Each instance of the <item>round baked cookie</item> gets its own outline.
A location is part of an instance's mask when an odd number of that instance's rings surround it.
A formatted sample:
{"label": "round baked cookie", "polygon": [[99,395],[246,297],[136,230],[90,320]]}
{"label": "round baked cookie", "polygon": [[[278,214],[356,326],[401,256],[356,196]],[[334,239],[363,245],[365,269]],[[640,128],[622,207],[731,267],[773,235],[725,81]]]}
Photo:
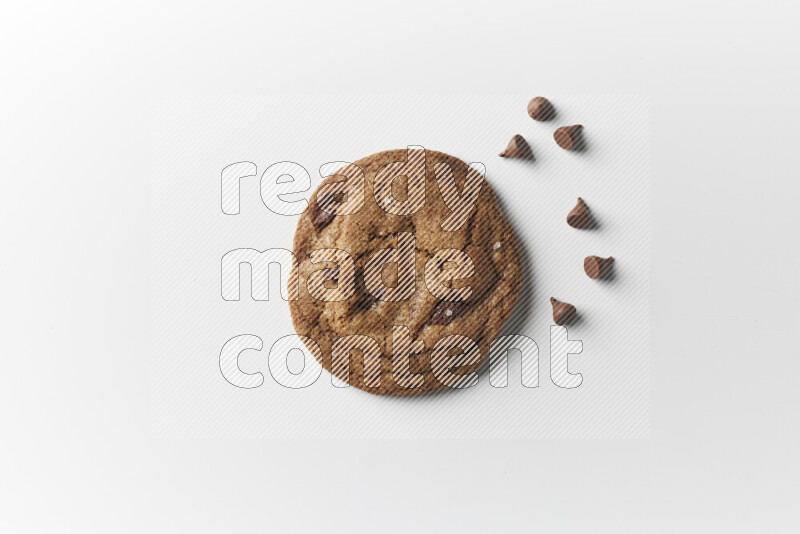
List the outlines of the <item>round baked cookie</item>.
{"label": "round baked cookie", "polygon": [[[408,161],[412,150],[402,149],[380,152],[354,162],[363,172],[363,207],[353,214],[331,214],[331,207],[351,205],[357,195],[329,194],[333,183],[353,180],[344,172],[326,178],[312,196],[308,210],[300,216],[294,240],[294,253],[298,261],[299,278],[294,270],[289,285],[295,284],[296,299],[289,302],[295,329],[324,368],[341,380],[370,393],[382,395],[413,395],[427,393],[450,386],[463,387],[488,356],[490,346],[513,311],[522,285],[521,252],[515,233],[503,215],[491,186],[484,180],[472,209],[463,212],[463,224],[449,231],[442,228],[443,221],[456,210],[449,209],[441,192],[443,169],[449,168],[459,193],[463,193],[470,167],[458,158],[430,150],[424,151],[424,205],[411,215],[394,215],[380,207],[374,195],[376,174],[389,164]],[[413,234],[414,268],[406,271],[414,275],[413,292],[403,300],[388,300],[378,291],[369,292],[365,281],[370,263],[386,248],[385,255],[398,251],[402,235],[408,251],[409,234]],[[441,260],[441,251],[428,267],[426,282],[426,265],[442,248],[465,252],[475,268],[470,277],[457,276],[441,285],[454,291],[469,285],[471,292],[467,299],[435,296],[428,287],[438,272],[467,272],[456,264]],[[400,174],[388,188],[396,200],[407,200],[409,180]],[[378,274],[386,287],[399,286],[400,267],[386,266]],[[341,251],[354,259],[354,271],[340,269]],[[318,300],[320,290],[335,288],[341,292],[332,300]],[[403,369],[398,354],[411,349],[412,354]],[[449,374],[464,377],[457,385],[443,377]],[[379,182],[378,195],[386,194],[385,182]],[[393,348],[393,332],[405,334],[396,342]],[[462,347],[446,349],[446,342]],[[333,357],[335,344],[340,356]],[[343,344],[345,337],[353,343]]]}

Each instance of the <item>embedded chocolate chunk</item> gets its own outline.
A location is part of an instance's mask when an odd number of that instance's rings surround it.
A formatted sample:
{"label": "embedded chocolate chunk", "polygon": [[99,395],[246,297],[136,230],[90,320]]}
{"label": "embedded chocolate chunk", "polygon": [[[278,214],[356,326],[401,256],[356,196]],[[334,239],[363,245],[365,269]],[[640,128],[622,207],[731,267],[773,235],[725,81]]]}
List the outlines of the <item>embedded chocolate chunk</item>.
{"label": "embedded chocolate chunk", "polygon": [[320,210],[319,210],[313,222],[314,226],[316,227],[317,231],[320,231],[333,221],[336,215]]}
{"label": "embedded chocolate chunk", "polygon": [[378,300],[372,295],[368,293],[364,293],[353,305],[353,310],[369,310],[377,306]]}
{"label": "embedded chocolate chunk", "polygon": [[440,301],[435,307],[429,322],[430,325],[446,325],[451,323],[452,321],[466,313],[469,305],[464,302],[460,302]]}
{"label": "embedded chocolate chunk", "polygon": [[336,204],[342,203],[344,197],[344,193],[328,193],[317,196],[317,204],[318,208],[325,210],[330,210],[334,208]]}
{"label": "embedded chocolate chunk", "polygon": [[341,203],[343,199],[343,193],[328,193],[317,197],[316,201],[317,205],[317,213],[313,221],[313,224],[319,232],[332,222],[335,217],[335,213],[330,213],[325,210],[332,210],[335,206],[337,204]]}

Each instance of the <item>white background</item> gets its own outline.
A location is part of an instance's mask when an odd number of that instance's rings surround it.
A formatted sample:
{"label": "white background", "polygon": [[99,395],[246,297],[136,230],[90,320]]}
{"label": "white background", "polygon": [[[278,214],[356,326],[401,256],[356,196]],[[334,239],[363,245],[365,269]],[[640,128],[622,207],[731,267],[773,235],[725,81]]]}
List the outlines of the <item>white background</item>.
{"label": "white background", "polygon": [[[796,9],[791,2],[610,2],[453,4],[428,1],[420,4],[336,3],[226,4],[213,8],[190,4],[33,3],[5,9],[0,24],[4,190],[0,221],[4,246],[0,276],[4,366],[0,395],[3,425],[0,528],[5,531],[384,531],[731,532],[797,532],[796,499],[799,489],[795,330],[798,326],[796,167],[798,103]],[[161,93],[243,94],[332,92],[411,93],[650,94],[652,106],[652,265],[651,438],[644,440],[486,440],[482,441],[376,440],[192,440],[156,438],[152,435],[148,344],[150,119],[152,96]]]}
{"label": "white background", "polygon": [[[648,437],[650,406],[649,389],[650,331],[649,102],[645,96],[549,95],[560,114],[552,123],[535,122],[525,113],[529,95],[468,95],[215,97],[171,96],[157,99],[153,109],[151,307],[154,433],[161,437],[376,437],[381,438]],[[288,303],[278,297],[280,284],[274,268],[269,301],[252,301],[248,268],[242,268],[241,301],[221,299],[221,256],[234,249],[291,249],[298,216],[282,216],[267,209],[260,195],[260,177],[273,162],[295,161],[309,171],[312,189],[321,183],[320,166],[330,161],[353,161],[383,149],[412,145],[442,150],[468,161],[484,162],[487,176],[523,245],[524,289],[503,333],[529,336],[540,346],[539,389],[522,387],[519,354],[509,357],[508,388],[492,388],[486,374],[469,390],[420,398],[381,398],[332,386],[328,372],[302,391],[280,387],[266,364],[274,342],[294,333]],[[579,388],[563,389],[550,380],[551,295],[580,307],[581,319],[568,328],[570,339],[583,341],[582,352],[569,357],[569,370],[584,377]],[[261,337],[264,350],[243,352],[238,363],[246,373],[262,372],[264,385],[244,392],[221,377],[219,355],[224,342],[243,333]],[[220,206],[220,170],[244,158],[257,164],[256,176],[240,179],[240,214],[225,215]],[[584,123],[586,151],[569,153],[557,146],[552,136],[557,124]],[[579,232],[566,224],[566,216],[580,194],[592,207],[598,228]],[[594,281],[583,270],[584,257],[595,254],[616,257],[613,280]],[[535,153],[532,161],[505,159],[497,156],[514,133],[524,134]],[[309,353],[308,373],[320,370]],[[310,197],[309,191],[285,197],[292,200]],[[299,354],[289,362],[302,370]],[[264,180],[267,202],[273,194]]]}

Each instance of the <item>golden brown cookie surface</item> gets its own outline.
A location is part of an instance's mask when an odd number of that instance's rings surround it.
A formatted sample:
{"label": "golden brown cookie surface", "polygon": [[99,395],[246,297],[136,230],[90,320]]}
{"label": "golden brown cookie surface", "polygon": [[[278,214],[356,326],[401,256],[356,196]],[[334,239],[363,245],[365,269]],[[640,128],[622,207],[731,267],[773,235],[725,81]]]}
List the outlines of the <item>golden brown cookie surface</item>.
{"label": "golden brown cookie surface", "polygon": [[[469,376],[488,357],[489,347],[514,308],[522,283],[520,249],[515,233],[503,215],[490,184],[483,182],[473,208],[464,213],[464,223],[445,231],[442,223],[454,212],[451,198],[443,199],[442,169],[449,168],[459,192],[463,193],[470,167],[456,157],[429,150],[424,153],[424,205],[411,215],[394,215],[379,206],[375,196],[376,176],[385,166],[405,162],[411,153],[405,149],[379,152],[354,163],[364,172],[364,203],[357,212],[345,215],[330,213],[330,207],[353,202],[352,197],[319,192],[328,185],[345,180],[341,174],[326,178],[311,198],[309,209],[299,219],[293,250],[299,262],[299,298],[289,302],[296,333],[314,340],[320,350],[316,355],[325,369],[350,384],[371,393],[385,395],[414,395],[444,388],[441,371],[444,351],[433,350],[441,339],[456,335],[472,339],[479,349],[454,373]],[[402,268],[389,266],[377,272],[387,289],[386,294],[374,290],[376,282],[372,276],[373,295],[368,289],[370,263],[386,249],[388,255],[410,242],[409,235],[413,236],[412,291],[402,300],[390,301],[391,288],[399,286]],[[453,269],[455,264],[441,261],[443,248],[466,253],[474,267],[471,276],[443,283],[444,291],[470,286],[467,300],[443,300],[428,289],[438,274],[448,269],[464,274],[465,269]],[[411,380],[397,379],[396,354],[401,347],[393,347],[393,333],[400,326],[408,337],[402,346],[425,349],[411,356],[406,374],[414,375]],[[349,368],[333,357],[335,344],[348,335],[353,343],[337,345],[338,354],[350,353]],[[394,197],[403,200],[408,180],[400,176],[390,188]],[[342,255],[341,251],[352,257],[355,268],[351,273],[340,262]],[[352,282],[354,289],[349,297],[345,287]],[[335,287],[339,292],[330,299]],[[329,300],[319,298],[324,292]],[[362,357],[369,353],[373,360]]]}

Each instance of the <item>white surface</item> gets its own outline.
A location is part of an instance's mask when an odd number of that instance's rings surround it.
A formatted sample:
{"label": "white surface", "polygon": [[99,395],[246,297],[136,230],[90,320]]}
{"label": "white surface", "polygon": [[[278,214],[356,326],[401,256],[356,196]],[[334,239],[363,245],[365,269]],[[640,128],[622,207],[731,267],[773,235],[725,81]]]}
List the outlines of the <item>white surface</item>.
{"label": "white surface", "polygon": [[[153,254],[151,263],[153,392],[154,428],[159,437],[361,437],[396,438],[473,437],[648,437],[650,308],[649,295],[649,107],[647,97],[549,95],[559,111],[557,122],[535,123],[526,114],[527,95],[354,97],[322,96],[242,98],[159,98],[154,110],[153,176],[151,181]],[[288,303],[278,298],[280,283],[272,280],[270,301],[252,301],[248,268],[242,270],[241,301],[224,301],[220,295],[220,258],[231,249],[291,249],[298,216],[282,216],[266,208],[260,196],[260,178],[269,165],[282,161],[298,162],[310,172],[312,190],[321,182],[320,167],[329,161],[353,161],[383,149],[414,145],[443,151],[486,165],[486,180],[492,184],[524,247],[525,289],[504,333],[529,336],[539,345],[539,388],[522,387],[519,354],[510,355],[508,388],[492,388],[486,374],[469,390],[419,399],[386,399],[334,387],[327,371],[309,387],[297,391],[280,386],[267,367],[268,354],[278,339],[294,334]],[[580,387],[565,390],[550,379],[551,295],[580,307],[581,320],[569,328],[570,339],[583,341],[582,351],[569,357],[569,371],[584,376]],[[263,350],[242,353],[239,366],[246,372],[264,374],[263,386],[244,392],[226,381],[220,372],[219,354],[226,340],[244,334],[261,337]],[[225,166],[243,160],[254,162],[257,175],[240,180],[240,214],[227,216],[220,208],[220,173]],[[551,136],[558,124],[584,123],[587,150],[579,153],[563,151]],[[591,206],[600,227],[583,232],[570,228],[564,220],[580,194]],[[592,254],[616,257],[613,281],[593,281],[584,274],[583,259]],[[507,160],[497,156],[513,133],[523,133],[534,151],[534,161]],[[311,197],[309,191],[285,197],[292,200]]]}
{"label": "white surface", "polygon": [[[329,3],[315,9],[302,3],[206,8],[196,5],[139,4],[124,11],[99,4],[56,3],[8,7],[2,21],[4,185],[2,283],[3,369],[0,392],[3,427],[0,530],[13,532],[78,531],[409,531],[710,532],[797,532],[795,501],[798,490],[797,361],[792,335],[798,328],[796,129],[798,108],[796,7],[790,2],[674,2],[649,6],[640,2],[513,3],[463,7],[429,2],[386,13],[374,3]],[[358,441],[194,440],[155,439],[151,433],[148,313],[150,131],[151,96],[158,92],[250,93],[369,92],[650,94],[652,106],[652,267],[651,436],[649,440]],[[376,490],[377,480],[390,476],[392,483]]]}

